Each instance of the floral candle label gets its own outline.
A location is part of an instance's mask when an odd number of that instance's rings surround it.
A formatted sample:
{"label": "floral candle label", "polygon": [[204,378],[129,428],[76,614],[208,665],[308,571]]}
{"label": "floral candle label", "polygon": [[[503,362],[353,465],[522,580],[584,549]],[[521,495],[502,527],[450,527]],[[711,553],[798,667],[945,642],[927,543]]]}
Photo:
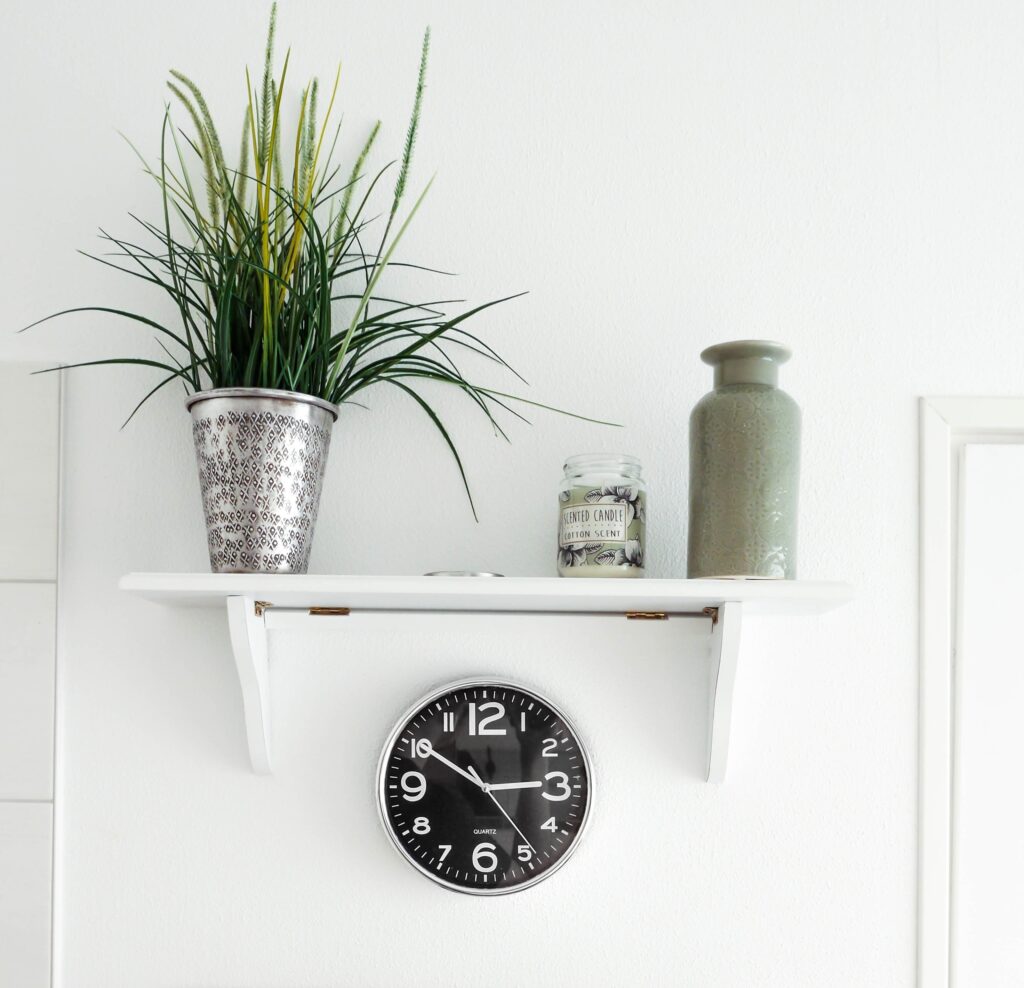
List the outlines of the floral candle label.
{"label": "floral candle label", "polygon": [[645,514],[645,494],[630,486],[610,486],[595,488],[587,486],[564,489],[560,492],[559,563],[561,567],[608,566],[643,567],[643,553]]}
{"label": "floral candle label", "polygon": [[572,543],[596,541],[625,542],[627,529],[625,506],[620,504],[587,504],[562,507],[559,543],[562,547]]}

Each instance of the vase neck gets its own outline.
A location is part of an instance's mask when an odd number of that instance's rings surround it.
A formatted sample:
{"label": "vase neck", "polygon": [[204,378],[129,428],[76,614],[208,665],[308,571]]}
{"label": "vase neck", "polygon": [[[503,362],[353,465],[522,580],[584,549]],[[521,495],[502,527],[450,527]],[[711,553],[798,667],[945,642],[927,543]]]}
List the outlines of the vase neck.
{"label": "vase neck", "polygon": [[718,344],[703,351],[700,356],[704,362],[714,367],[714,387],[742,384],[751,384],[777,387],[779,366],[790,358],[791,351],[781,344],[768,341],[747,340]]}
{"label": "vase neck", "polygon": [[714,387],[742,384],[757,384],[778,387],[778,364],[759,358],[734,358],[724,360],[714,367]]}

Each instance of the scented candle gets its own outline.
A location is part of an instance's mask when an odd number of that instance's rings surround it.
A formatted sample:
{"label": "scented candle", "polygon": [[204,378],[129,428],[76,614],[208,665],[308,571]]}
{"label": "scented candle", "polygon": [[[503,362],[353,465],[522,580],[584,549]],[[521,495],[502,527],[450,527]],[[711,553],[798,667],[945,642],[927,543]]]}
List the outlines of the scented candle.
{"label": "scented candle", "polygon": [[559,575],[566,577],[640,577],[644,575],[645,533],[647,488],[642,478],[640,460],[628,455],[588,454],[571,457],[565,462],[563,479],[559,491],[559,517],[557,566]]}

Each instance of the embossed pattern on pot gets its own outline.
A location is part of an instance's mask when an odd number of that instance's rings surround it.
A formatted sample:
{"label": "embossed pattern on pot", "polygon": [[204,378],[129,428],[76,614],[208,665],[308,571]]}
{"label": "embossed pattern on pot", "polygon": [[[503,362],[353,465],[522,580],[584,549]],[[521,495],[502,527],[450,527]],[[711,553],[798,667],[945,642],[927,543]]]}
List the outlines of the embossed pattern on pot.
{"label": "embossed pattern on pot", "polygon": [[307,570],[335,413],[326,402],[313,403],[304,397],[253,389],[227,389],[223,392],[207,392],[189,401],[206,525],[211,567],[215,572],[246,572],[303,573]]}

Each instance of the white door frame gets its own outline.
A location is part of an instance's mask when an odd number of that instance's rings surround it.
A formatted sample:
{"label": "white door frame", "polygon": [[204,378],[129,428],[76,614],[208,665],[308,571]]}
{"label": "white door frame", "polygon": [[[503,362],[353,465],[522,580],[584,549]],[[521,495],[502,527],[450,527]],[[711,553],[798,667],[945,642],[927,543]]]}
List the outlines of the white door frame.
{"label": "white door frame", "polygon": [[920,399],[920,606],[919,761],[918,988],[950,988],[952,940],[951,936],[955,701],[955,657],[960,638],[959,560],[962,534],[961,473],[964,446],[970,443],[1024,443],[1024,398],[933,397]]}

